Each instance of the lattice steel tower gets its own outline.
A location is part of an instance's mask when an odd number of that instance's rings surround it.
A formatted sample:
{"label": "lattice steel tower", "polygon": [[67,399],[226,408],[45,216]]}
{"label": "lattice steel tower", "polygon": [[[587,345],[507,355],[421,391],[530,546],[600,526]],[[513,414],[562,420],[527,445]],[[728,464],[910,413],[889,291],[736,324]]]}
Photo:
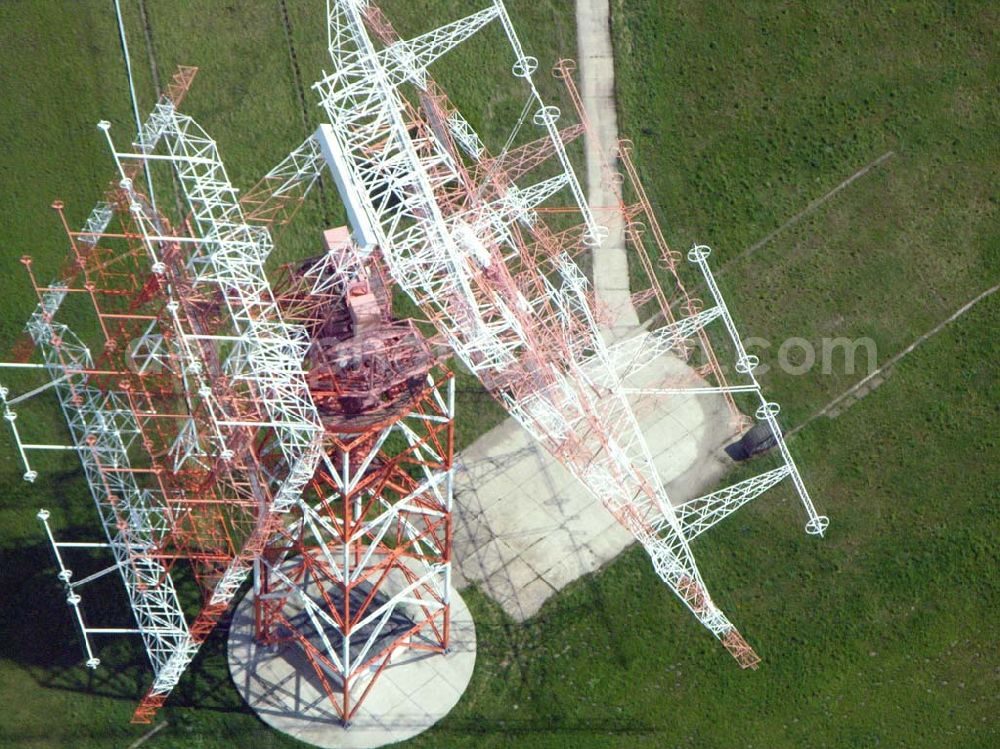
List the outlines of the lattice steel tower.
{"label": "lattice steel tower", "polygon": [[[690,546],[697,535],[782,480],[790,480],[805,509],[807,532],[822,535],[829,521],[816,510],[782,437],[775,404],[766,399],[708,263],[709,249],[697,245],[687,254],[711,297],[705,305],[684,290],[681,256],[669,248],[625,143],[607,157],[603,173],[617,204],[591,207],[573,168],[572,145],[588,127],[568,61],[555,68],[579,122],[560,127],[561,110],[544,101],[533,78],[539,63],[525,52],[503,2],[495,0],[469,16],[403,41],[374,2],[330,0],[326,7],[332,72],[314,85],[324,123],[240,200],[213,140],[178,107],[195,71],[182,68],[129,149],[120,150],[103,124],[119,173],[81,231],[69,230],[71,261],[53,284],[33,283],[40,300],[12,366],[40,369],[57,395],[73,439],[70,445],[37,445],[21,440],[15,408],[26,396],[0,391],[29,482],[31,450],[65,446],[80,455],[116,569],[121,575],[155,677],[135,719],[149,721],[245,582],[252,576],[260,640],[297,642],[304,649],[342,720],[349,721],[392,653],[400,647],[444,650],[448,645],[454,381],[440,356],[444,347],[642,543],[664,583],[745,668],[760,660],[708,593]],[[777,447],[776,468],[687,502],[668,497],[636,415],[644,401],[693,394],[726,398],[736,419],[747,400]],[[519,79],[526,103],[502,148],[492,150],[428,72],[439,57],[485,33],[495,33],[508,49],[508,66],[495,74]],[[285,268],[273,282],[265,271],[274,228],[288,222],[327,169],[337,185],[351,227],[326,233],[325,253]],[[621,242],[633,261],[635,282],[624,308],[608,309],[575,259],[609,242]],[[644,385],[643,375],[669,356],[689,361],[706,381]],[[92,345],[59,320],[60,307],[70,294],[90,301],[94,319]],[[106,631],[88,626],[79,612],[79,592],[42,511],[40,516],[51,539],[92,667],[98,665],[89,637]],[[435,332],[392,318],[389,301],[396,288],[416,304]],[[183,564],[199,586],[199,613],[186,617],[172,576]],[[169,168],[180,186],[184,215],[172,215],[151,196]],[[722,344],[718,355],[706,330],[714,323]],[[27,361],[36,347],[42,362]]]}

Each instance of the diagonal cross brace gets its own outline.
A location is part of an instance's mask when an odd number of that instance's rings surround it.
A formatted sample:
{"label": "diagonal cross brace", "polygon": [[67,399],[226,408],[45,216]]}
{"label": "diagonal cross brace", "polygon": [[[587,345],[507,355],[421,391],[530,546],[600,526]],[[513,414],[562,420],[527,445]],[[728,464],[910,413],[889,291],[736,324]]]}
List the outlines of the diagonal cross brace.
{"label": "diagonal cross brace", "polygon": [[484,26],[498,17],[500,11],[494,6],[482,10],[410,40],[397,42],[382,50],[379,57],[392,85],[397,85],[408,80],[422,88],[426,88],[426,68],[435,61],[476,33]]}
{"label": "diagonal cross brace", "polygon": [[608,355],[614,366],[614,383],[606,372],[600,372],[594,367],[595,384],[607,387],[614,387],[650,364],[671,350],[679,350],[684,342],[722,314],[719,306],[714,306],[665,326],[647,334],[640,334],[608,346]]}
{"label": "diagonal cross brace", "polygon": [[767,491],[789,475],[792,471],[786,464],[778,468],[681,504],[676,510],[685,537],[690,541],[744,505]]}

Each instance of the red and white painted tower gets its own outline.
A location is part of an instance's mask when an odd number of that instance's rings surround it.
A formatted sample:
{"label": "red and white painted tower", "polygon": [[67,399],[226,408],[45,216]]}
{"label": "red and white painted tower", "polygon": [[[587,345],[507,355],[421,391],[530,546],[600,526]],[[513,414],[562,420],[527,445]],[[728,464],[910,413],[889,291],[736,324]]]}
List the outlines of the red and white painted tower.
{"label": "red and white painted tower", "polygon": [[[326,32],[333,71],[314,86],[326,121],[241,200],[210,136],[177,108],[194,72],[182,68],[128,148],[120,149],[102,122],[119,173],[81,231],[67,230],[72,254],[59,279],[45,286],[31,275],[39,302],[13,366],[40,371],[49,384],[21,395],[0,394],[29,482],[37,476],[29,458],[35,449],[69,449],[80,457],[113,561],[107,570],[120,573],[154,676],[134,719],[149,722],[244,585],[252,580],[255,638],[259,643],[300,647],[340,722],[352,720],[395,655],[407,651],[447,652],[453,615],[450,583],[454,384],[441,353],[448,350],[644,546],[660,579],[745,668],[760,660],[708,593],[691,548],[697,536],[777,483],[789,478],[806,514],[806,532],[822,536],[829,520],[818,513],[780,432],[777,404],[766,399],[708,263],[709,248],[696,245],[686,257],[710,297],[704,304],[685,289],[682,255],[669,248],[625,142],[605,158],[604,174],[614,205],[590,205],[574,169],[570,146],[588,127],[568,62],[555,68],[580,122],[560,126],[562,111],[543,100],[534,78],[539,62],[525,52],[502,0],[484,0],[480,11],[411,39],[402,39],[372,1],[329,0]],[[746,406],[777,446],[777,467],[704,496],[679,501],[668,496],[638,415],[644,403],[691,395],[723,397],[738,420]],[[447,52],[489,32],[508,50],[507,65],[495,72],[518,81],[526,102],[504,143],[488,145],[428,71]],[[273,229],[289,220],[324,171],[334,178],[350,228],[327,231],[325,252],[285,267],[276,279],[267,271]],[[603,303],[576,258],[618,240],[632,262],[631,288],[618,309]],[[57,394],[70,432],[69,444],[34,444],[21,439],[15,406],[48,388]],[[84,580],[76,581],[42,512],[92,667],[99,665],[89,638],[112,630],[88,625],[78,608]],[[647,382],[644,375],[666,356],[689,362],[703,379]],[[427,318],[419,324],[391,316],[396,289]],[[180,210],[156,202],[153,187],[169,181],[179,186]],[[197,615],[186,615],[176,576],[197,584]],[[68,298],[90,309],[91,324],[65,309]],[[715,324],[722,345],[717,351],[706,329]]]}
{"label": "red and white painted tower", "polygon": [[301,647],[341,720],[348,724],[390,659],[404,648],[442,653],[449,647],[452,478],[454,439],[454,380],[413,322],[392,320],[391,289],[374,255],[362,263],[346,229],[326,231],[327,254],[285,267],[274,289],[286,320],[303,326],[310,340],[305,365],[310,392],[323,424],[323,459],[288,522],[260,557],[255,588],[256,636],[263,645],[292,640]]}

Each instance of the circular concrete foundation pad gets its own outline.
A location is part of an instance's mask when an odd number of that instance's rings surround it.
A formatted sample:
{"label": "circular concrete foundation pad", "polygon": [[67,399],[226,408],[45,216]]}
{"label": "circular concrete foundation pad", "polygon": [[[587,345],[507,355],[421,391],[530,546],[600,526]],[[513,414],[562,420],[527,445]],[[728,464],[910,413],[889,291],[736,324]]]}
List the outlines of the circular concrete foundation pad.
{"label": "circular concrete foundation pad", "polygon": [[399,649],[376,681],[348,728],[344,728],[305,656],[297,645],[260,646],[253,640],[254,624],[253,593],[248,593],[236,608],[228,639],[228,663],[231,676],[241,696],[263,721],[273,728],[308,743],[329,749],[371,749],[410,738],[428,729],[449,712],[459,700],[472,676],[476,654],[476,634],[471,614],[458,592],[451,589],[450,652],[445,654]]}

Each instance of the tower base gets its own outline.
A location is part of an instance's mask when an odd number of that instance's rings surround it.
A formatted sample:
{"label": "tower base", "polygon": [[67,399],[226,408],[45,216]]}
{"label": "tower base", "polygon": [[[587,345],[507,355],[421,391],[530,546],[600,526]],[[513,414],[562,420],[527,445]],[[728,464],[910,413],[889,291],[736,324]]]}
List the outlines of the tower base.
{"label": "tower base", "polygon": [[231,677],[242,698],[266,724],[301,741],[327,749],[370,749],[405,740],[425,731],[450,712],[464,692],[472,676],[476,654],[475,626],[468,608],[456,590],[451,588],[450,652],[442,654],[408,650],[399,650],[379,677],[348,727],[344,726],[319,683],[312,667],[298,645],[291,643],[274,646],[259,645],[254,639],[254,608],[252,591],[245,596],[235,611],[228,639],[228,661]]}

